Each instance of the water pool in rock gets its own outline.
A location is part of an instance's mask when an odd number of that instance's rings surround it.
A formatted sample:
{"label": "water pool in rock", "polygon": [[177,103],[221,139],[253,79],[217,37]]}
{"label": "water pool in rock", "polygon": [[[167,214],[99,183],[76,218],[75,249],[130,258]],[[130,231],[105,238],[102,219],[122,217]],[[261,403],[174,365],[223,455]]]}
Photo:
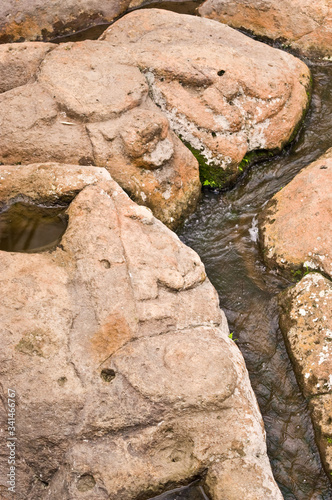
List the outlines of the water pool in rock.
{"label": "water pool in rock", "polygon": [[197,481],[185,487],[170,490],[150,500],[209,500],[204,491],[201,485]]}
{"label": "water pool in rock", "polygon": [[221,307],[226,313],[231,331],[244,357],[263,417],[267,434],[268,451],[274,475],[286,500],[332,500],[332,487],[322,467],[306,402],[297,384],[280,331],[276,295],[291,283],[274,271],[269,271],[264,265],[257,243],[257,217],[265,203],[303,168],[316,159],[331,146],[332,112],[332,64],[311,66],[314,81],[312,102],[302,130],[294,144],[277,157],[253,167],[233,190],[222,194],[205,191],[197,212],[187,220],[178,233],[182,241],[194,249],[200,256],[206,266],[207,274],[219,293]]}
{"label": "water pool in rock", "polygon": [[46,251],[55,248],[59,243],[67,227],[67,219],[64,213],[67,207],[46,207],[24,202],[16,202],[7,207],[0,212],[0,250],[11,252],[25,252],[29,253]]}

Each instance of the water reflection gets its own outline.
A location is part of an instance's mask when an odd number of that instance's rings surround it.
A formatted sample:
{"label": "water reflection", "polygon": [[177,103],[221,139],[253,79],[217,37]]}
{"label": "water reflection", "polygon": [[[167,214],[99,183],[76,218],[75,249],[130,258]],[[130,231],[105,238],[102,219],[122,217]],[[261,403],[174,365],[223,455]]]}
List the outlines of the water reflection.
{"label": "water reflection", "polygon": [[0,213],[0,250],[11,252],[39,252],[49,250],[55,248],[59,243],[67,227],[67,219],[64,213],[67,207],[44,207],[22,202],[18,202],[11,205]]}

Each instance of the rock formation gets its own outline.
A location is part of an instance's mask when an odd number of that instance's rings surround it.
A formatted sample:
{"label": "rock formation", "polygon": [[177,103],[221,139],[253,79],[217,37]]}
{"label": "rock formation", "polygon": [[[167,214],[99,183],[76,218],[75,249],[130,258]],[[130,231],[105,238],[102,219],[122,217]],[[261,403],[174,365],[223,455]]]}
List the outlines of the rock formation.
{"label": "rock formation", "polygon": [[110,0],[106,2],[101,0],[81,0],[78,2],[74,0],[52,0],[52,2],[41,0],[2,0],[0,7],[0,42],[4,43],[17,41],[30,40],[49,40],[56,37],[74,33],[79,30],[83,30],[98,25],[108,23],[131,8],[140,6],[145,1],[135,0]]}
{"label": "rock formation", "polygon": [[170,129],[168,121],[148,96],[148,86],[145,78],[136,66],[116,62],[116,55],[110,47],[100,42],[88,42],[59,46],[31,43],[0,46],[0,63],[5,76],[0,97],[0,160],[4,163],[28,163],[32,161],[59,161],[75,164],[105,166],[128,193],[141,203],[153,209],[155,215],[172,228],[195,209],[200,193],[200,181],[197,161]]}
{"label": "rock formation", "polygon": [[332,282],[318,273],[309,273],[295,286],[280,296],[281,312],[281,318],[280,323],[290,355],[294,365],[298,380],[304,394],[308,400],[315,431],[316,437],[323,463],[330,479],[332,471],[332,340]]}
{"label": "rock formation", "polygon": [[[217,294],[205,275],[204,267],[196,253],[187,247],[145,207],[136,205],[111,178],[105,169],[50,163],[25,166],[1,166],[1,204],[7,206],[20,197],[35,203],[52,204],[67,201],[69,223],[60,245],[52,252],[31,254],[0,252],[1,280],[1,366],[2,430],[6,424],[7,388],[15,389],[17,402],[16,414],[17,442],[17,500],[30,500],[52,498],[133,500],[143,494],[151,497],[169,486],[184,483],[196,476],[205,475],[205,486],[212,499],[282,500],[273,478],[266,454],[263,425],[242,357],[234,342],[229,338],[226,318],[219,308]],[[7,457],[2,454],[0,472],[6,471]],[[2,478],[1,497],[6,498],[6,478]]]}
{"label": "rock formation", "polygon": [[235,180],[248,162],[241,163],[246,153],[258,150],[279,150],[290,139],[308,104],[309,70],[301,61],[285,53],[255,41],[224,25],[215,22],[156,9],[148,9],[130,13],[111,26],[101,37],[115,48],[120,47],[119,54],[122,63],[131,61],[145,73],[153,99],[169,119],[172,128],[196,153],[207,165],[202,167],[202,173],[214,186],[223,187]]}
{"label": "rock formation", "polygon": [[256,35],[266,37],[273,40],[277,40],[285,46],[293,48],[310,57],[332,57],[332,6],[329,0],[284,0],[208,0],[198,9],[201,16],[217,20],[236,28],[249,30]]}
{"label": "rock formation", "polygon": [[303,170],[286,186],[274,196],[265,208],[260,217],[260,241],[264,251],[264,258],[270,267],[276,265],[285,270],[291,270],[299,275],[297,271],[317,269],[332,277],[332,237],[331,233],[332,217],[332,194],[331,190],[332,180],[332,148],[324,155]]}
{"label": "rock formation", "polygon": [[[291,182],[272,198],[261,216],[260,223],[260,239],[266,263],[271,267],[277,267],[296,279],[304,275],[296,285],[280,295],[281,314],[280,325],[303,393],[308,400],[320,453],[330,480],[332,471],[332,421],[331,417],[332,399],[332,318],[331,314],[332,296],[332,287],[331,283],[332,271],[331,251],[332,245],[331,229],[332,225],[332,148],[324,155],[301,171]],[[311,270],[321,271],[327,278],[319,273]]]}
{"label": "rock formation", "polygon": [[[29,163],[39,161],[57,161],[75,164],[105,166],[114,178],[137,202],[149,206],[162,221],[172,228],[195,208],[200,190],[197,161],[177,136],[181,137],[201,160],[201,174],[211,186],[224,187],[235,181],[248,162],[241,162],[248,151],[280,149],[290,139],[302,117],[308,103],[309,71],[305,64],[292,56],[266,46],[214,21],[176,14],[156,9],[130,13],[110,27],[99,41],[88,41],[57,46],[45,45],[39,50],[35,43],[21,45],[1,45],[0,50],[2,69],[6,76],[0,98],[0,161],[4,163]],[[24,58],[28,60],[26,71],[21,71]]]}

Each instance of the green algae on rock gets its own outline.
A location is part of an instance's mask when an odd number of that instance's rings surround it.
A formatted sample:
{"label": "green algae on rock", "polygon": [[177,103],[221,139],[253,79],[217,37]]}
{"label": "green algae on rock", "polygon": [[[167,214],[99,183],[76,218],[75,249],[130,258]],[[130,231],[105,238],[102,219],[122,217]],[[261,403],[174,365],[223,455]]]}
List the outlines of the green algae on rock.
{"label": "green algae on rock", "polygon": [[[261,150],[280,150],[291,139],[309,103],[310,71],[303,62],[291,55],[256,41],[218,22],[154,9],[131,12],[108,28],[101,38],[114,46],[123,46],[126,60],[132,60],[145,75],[149,86],[149,95],[167,117],[173,130],[189,147],[201,164],[201,179],[215,187],[223,188],[232,183],[240,175],[244,165],[242,161],[247,154]],[[218,168],[225,171],[218,173]]]}
{"label": "green algae on rock", "polygon": [[331,207],[332,203],[332,149],[329,149],[325,154],[305,168],[287,185],[280,191],[274,195],[259,217],[259,236],[265,262],[271,267],[277,267],[293,275],[299,271],[304,273],[308,270],[318,270],[331,277],[332,273],[332,235],[331,231],[332,221]]}

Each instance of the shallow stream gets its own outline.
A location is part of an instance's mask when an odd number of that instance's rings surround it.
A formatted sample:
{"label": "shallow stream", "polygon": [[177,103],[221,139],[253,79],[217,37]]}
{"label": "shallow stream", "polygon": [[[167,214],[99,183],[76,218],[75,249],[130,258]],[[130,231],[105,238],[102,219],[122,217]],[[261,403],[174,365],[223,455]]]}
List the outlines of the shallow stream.
{"label": "shallow stream", "polygon": [[257,217],[265,203],[303,168],[331,147],[332,113],[332,65],[311,66],[314,83],[312,103],[302,130],[293,144],[278,157],[254,166],[232,190],[223,194],[205,191],[198,209],[178,232],[179,238],[199,254],[206,267],[207,275],[219,293],[221,307],[226,313],[231,331],[244,357],[263,417],[267,434],[268,451],[274,475],[286,500],[332,500],[332,489],[322,467],[306,402],[299,389],[288,357],[278,323],[278,311],[276,303],[276,294],[291,284],[273,271],[269,271],[264,265],[257,243]]}
{"label": "shallow stream", "polygon": [[65,214],[66,207],[60,206],[47,207],[25,202],[17,202],[0,211],[0,250],[12,252],[24,252],[29,253],[47,251],[55,248],[59,243],[67,227],[67,218]]}
{"label": "shallow stream", "polygon": [[[314,82],[312,103],[303,127],[294,143],[279,156],[255,166],[240,180],[235,188],[225,194],[204,191],[201,202],[195,214],[189,218],[178,232],[179,238],[199,254],[206,267],[208,276],[219,293],[221,307],[226,313],[233,336],[244,356],[263,417],[267,434],[268,451],[275,477],[286,500],[332,500],[332,489],[322,467],[306,402],[297,385],[278,324],[277,294],[290,284],[286,279],[265,267],[257,243],[257,217],[266,202],[304,167],[316,159],[331,146],[332,114],[332,64],[311,66]],[[41,215],[39,225],[48,224],[51,234],[47,242],[32,240],[38,236],[36,222],[22,230],[20,217],[14,206],[11,212],[0,216],[3,232],[10,216],[15,227],[15,234],[25,234],[24,238],[17,242],[8,229],[2,245],[15,245],[15,251],[26,251],[29,242],[28,252],[49,244],[56,245],[65,229],[65,220],[58,214]],[[195,484],[191,486],[165,493],[154,500],[207,500],[200,484]],[[105,26],[84,31],[66,39],[57,39],[56,42],[99,37]],[[14,251],[13,246],[3,249]]]}

